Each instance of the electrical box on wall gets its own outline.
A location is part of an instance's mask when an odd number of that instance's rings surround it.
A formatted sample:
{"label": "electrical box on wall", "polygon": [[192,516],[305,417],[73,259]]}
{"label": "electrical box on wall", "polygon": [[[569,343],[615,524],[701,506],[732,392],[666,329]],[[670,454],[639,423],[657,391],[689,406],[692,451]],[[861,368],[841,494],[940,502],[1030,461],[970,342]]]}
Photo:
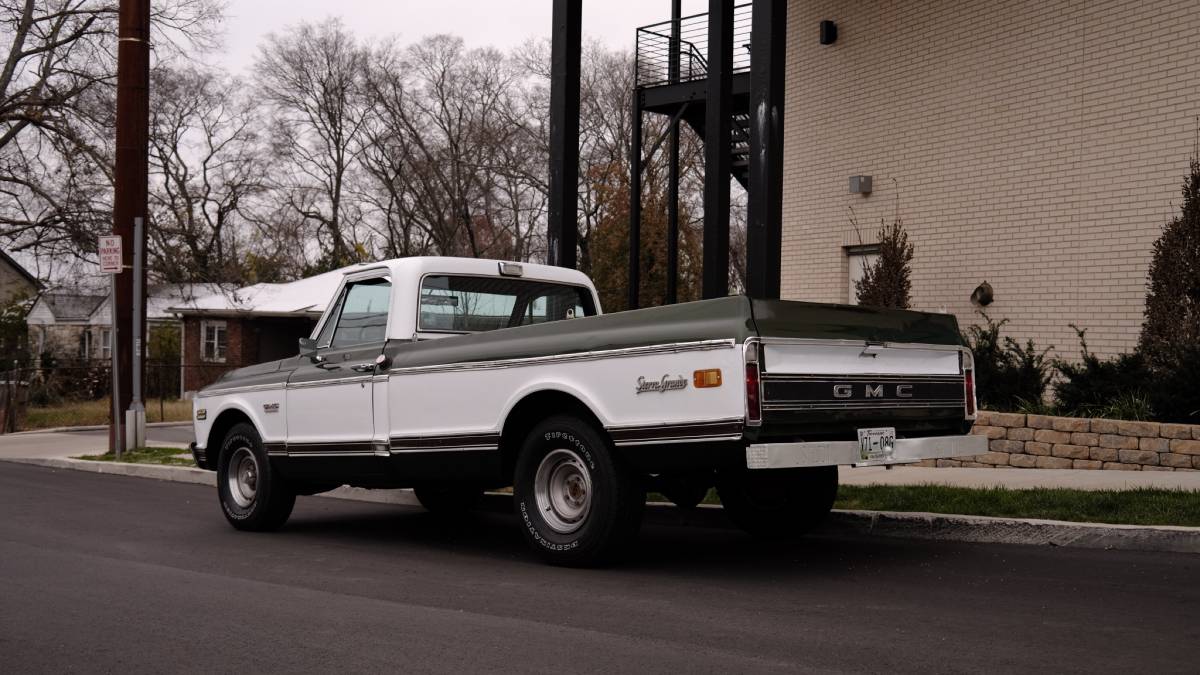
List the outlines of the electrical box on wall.
{"label": "electrical box on wall", "polygon": [[851,176],[849,180],[849,191],[853,194],[869,194],[872,190],[872,176]]}

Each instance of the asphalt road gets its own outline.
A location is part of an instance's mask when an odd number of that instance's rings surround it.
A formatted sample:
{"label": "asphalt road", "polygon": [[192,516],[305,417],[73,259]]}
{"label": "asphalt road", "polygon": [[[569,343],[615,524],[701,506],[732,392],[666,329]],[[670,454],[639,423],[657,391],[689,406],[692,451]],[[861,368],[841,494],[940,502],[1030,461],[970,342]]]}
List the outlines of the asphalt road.
{"label": "asphalt road", "polygon": [[734,531],[647,525],[638,559],[609,570],[573,570],[545,567],[526,549],[513,516],[480,513],[456,525],[416,509],[323,498],[302,498],[287,528],[269,535],[235,532],[222,520],[212,488],[0,463],[0,659],[6,672],[286,672],[319,671],[491,672],[1022,671],[1194,672],[1200,652],[1200,557],[865,538],[818,538],[787,546],[763,546]]}

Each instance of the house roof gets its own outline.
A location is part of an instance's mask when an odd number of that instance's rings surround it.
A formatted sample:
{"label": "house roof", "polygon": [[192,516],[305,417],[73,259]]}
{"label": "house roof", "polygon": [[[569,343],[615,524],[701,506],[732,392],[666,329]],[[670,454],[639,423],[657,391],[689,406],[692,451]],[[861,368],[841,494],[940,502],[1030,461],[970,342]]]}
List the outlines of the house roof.
{"label": "house roof", "polygon": [[[146,317],[148,321],[177,321],[176,313],[172,308],[177,306],[186,307],[198,299],[223,292],[227,287],[220,284],[206,283],[185,284],[158,284],[149,286],[147,296]],[[111,322],[109,304],[106,297],[93,311],[88,322],[97,325],[107,325]]]}
{"label": "house roof", "polygon": [[0,249],[0,262],[5,263],[13,269],[20,275],[27,280],[37,289],[41,289],[45,286],[32,274],[9,255]]}
{"label": "house roof", "polygon": [[87,321],[96,309],[107,300],[107,296],[86,294],[77,292],[58,291],[42,293],[31,310],[32,314],[40,305],[48,310],[53,316],[55,321]]}
{"label": "house roof", "polygon": [[170,311],[180,315],[227,315],[276,316],[310,315],[318,316],[323,312],[336,291],[346,271],[359,266],[351,266],[304,279],[285,283],[262,283],[232,290],[225,290],[171,306]]}

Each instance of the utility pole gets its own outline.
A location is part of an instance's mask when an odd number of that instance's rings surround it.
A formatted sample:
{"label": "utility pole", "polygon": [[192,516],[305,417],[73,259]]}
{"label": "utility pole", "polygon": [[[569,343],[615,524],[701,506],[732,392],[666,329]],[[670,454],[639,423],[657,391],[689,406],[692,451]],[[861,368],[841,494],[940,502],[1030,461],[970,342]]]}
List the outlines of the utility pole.
{"label": "utility pole", "polygon": [[577,265],[577,226],[579,139],[582,0],[553,0],[553,15],[551,69],[549,197],[548,216],[547,260],[549,264],[574,269]]}
{"label": "utility pole", "polygon": [[[135,273],[132,269],[135,249],[145,251],[145,228],[137,228],[140,239],[135,240],[135,219],[145,219],[147,213],[150,37],[150,0],[120,0],[119,10],[116,125],[116,142],[114,188],[113,233],[127,243],[122,252],[124,272],[116,275],[115,302],[112,316],[115,344],[120,364],[131,364],[142,355],[135,353],[133,338],[145,334],[145,269],[143,264]],[[118,400],[117,411],[129,409],[134,390],[133,369],[126,367],[121,371],[114,395]],[[119,420],[114,420],[110,442],[114,451],[119,443],[116,434]],[[134,328],[134,303],[139,307],[139,327]],[[136,282],[140,297],[135,297],[135,274],[140,277]]]}

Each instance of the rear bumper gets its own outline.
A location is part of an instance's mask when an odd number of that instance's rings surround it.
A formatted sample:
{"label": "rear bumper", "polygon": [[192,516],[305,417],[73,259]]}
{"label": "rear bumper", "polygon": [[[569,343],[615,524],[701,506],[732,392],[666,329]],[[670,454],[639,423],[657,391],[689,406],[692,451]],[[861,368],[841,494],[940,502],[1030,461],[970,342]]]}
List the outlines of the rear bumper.
{"label": "rear bumper", "polygon": [[838,465],[868,466],[910,463],[928,459],[949,458],[978,455],[988,452],[988,440],[985,436],[967,435],[897,439],[890,456],[869,461],[861,460],[858,441],[837,441],[753,444],[746,448],[746,465],[748,469],[778,469]]}

